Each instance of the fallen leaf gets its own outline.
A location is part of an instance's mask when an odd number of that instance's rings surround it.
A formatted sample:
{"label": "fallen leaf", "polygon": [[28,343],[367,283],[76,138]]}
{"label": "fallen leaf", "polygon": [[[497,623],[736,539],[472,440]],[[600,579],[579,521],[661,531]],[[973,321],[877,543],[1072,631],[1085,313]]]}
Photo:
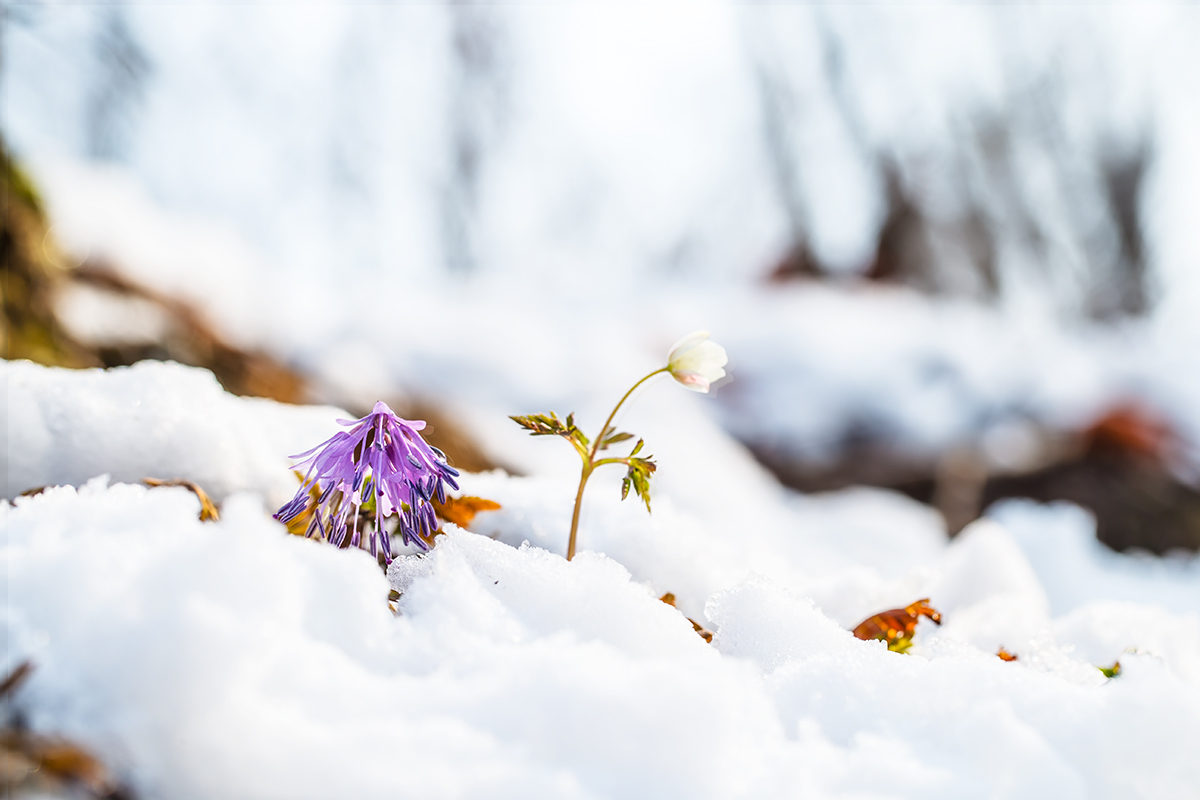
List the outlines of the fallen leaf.
{"label": "fallen leaf", "polygon": [[[694,629],[706,642],[711,643],[714,636],[713,632],[708,630],[691,618],[685,617],[692,625]],[[658,599],[671,607],[676,607],[676,599],[673,593],[668,592]]]}
{"label": "fallen leaf", "polygon": [[904,653],[910,648],[918,621],[921,616],[929,618],[936,624],[941,624],[941,614],[928,604],[930,598],[923,598],[903,608],[891,609],[872,616],[854,628],[853,632],[856,637],[863,640],[879,639],[886,642],[889,650]]}
{"label": "fallen leaf", "polygon": [[[0,730],[0,784],[6,797],[30,794],[92,798],[132,798],[131,790],[120,785],[110,770],[99,760],[87,751],[65,738],[35,733],[10,720]],[[0,683],[0,697],[6,698],[20,686],[33,670],[32,662],[24,661],[12,670]]]}
{"label": "fallen leaf", "polygon": [[441,519],[466,529],[479,512],[501,509],[501,505],[493,501],[473,496],[466,496],[457,498],[448,496],[445,503],[439,503],[436,497],[432,501],[437,516]]}
{"label": "fallen leaf", "polygon": [[152,478],[146,478],[142,481],[147,485],[153,487],[181,487],[186,488],[193,492],[200,501],[201,509],[199,517],[200,521],[219,521],[219,516],[217,508],[205,491],[192,481],[178,479],[172,480],[163,480]]}
{"label": "fallen leaf", "polygon": [[82,748],[63,738],[46,736],[13,728],[0,729],[0,754],[4,767],[0,772],[0,781],[6,790],[21,790],[16,796],[23,796],[22,792],[51,793],[55,796],[66,794],[70,789],[83,790],[84,794],[70,793],[72,797],[102,798],[131,797],[129,790],[120,786],[112,774],[103,763]]}

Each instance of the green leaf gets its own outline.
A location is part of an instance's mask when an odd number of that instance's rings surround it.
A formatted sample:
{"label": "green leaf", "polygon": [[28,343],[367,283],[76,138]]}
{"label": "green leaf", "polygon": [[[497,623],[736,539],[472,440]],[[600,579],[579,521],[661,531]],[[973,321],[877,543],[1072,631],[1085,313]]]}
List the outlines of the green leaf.
{"label": "green leaf", "polygon": [[568,415],[566,422],[566,435],[586,449],[590,443],[590,439],[574,424],[574,413]]}
{"label": "green leaf", "polygon": [[549,435],[568,435],[568,429],[558,417],[551,411],[548,415],[542,414],[523,416],[509,416],[513,421],[530,431],[532,436]]}
{"label": "green leaf", "polygon": [[627,440],[633,438],[633,434],[622,432],[618,433],[613,433],[605,438],[603,438],[599,449],[605,449],[614,444],[616,444]]}
{"label": "green leaf", "polygon": [[635,458],[631,457],[628,462],[629,468],[627,474],[622,483],[622,500],[628,495],[628,491],[630,484],[638,496],[645,503],[648,513],[651,511],[649,481],[656,468],[656,464],[648,458]]}
{"label": "green leaf", "polygon": [[636,456],[638,452],[640,452],[644,444],[644,440],[639,439],[632,451],[631,450],[630,456]]}

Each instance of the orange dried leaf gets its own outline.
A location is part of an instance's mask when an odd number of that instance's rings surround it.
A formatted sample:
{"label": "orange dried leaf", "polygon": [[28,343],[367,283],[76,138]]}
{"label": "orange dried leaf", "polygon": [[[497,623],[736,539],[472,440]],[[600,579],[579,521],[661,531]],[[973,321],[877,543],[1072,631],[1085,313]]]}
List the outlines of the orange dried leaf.
{"label": "orange dried leaf", "polygon": [[694,620],[687,618],[690,623],[692,624],[694,629],[706,642],[711,644],[714,636],[713,632],[709,631]]}
{"label": "orange dried leaf", "polygon": [[119,784],[106,766],[90,753],[72,742],[57,736],[46,736],[11,726],[0,728],[0,784],[10,791],[17,790],[13,797],[29,794],[94,798],[107,797],[130,797],[130,792]]}
{"label": "orange dried leaf", "polygon": [[152,478],[146,478],[142,481],[147,485],[153,487],[165,486],[170,487],[181,487],[186,488],[193,492],[199,500],[201,505],[201,511],[199,517],[200,521],[219,521],[218,509],[204,490],[195,483],[187,480],[163,480]]}
{"label": "orange dried leaf", "polygon": [[[692,625],[694,629],[706,642],[711,643],[714,635],[713,633],[702,626],[693,619],[685,617]],[[660,601],[672,607],[676,607],[676,598],[673,593],[667,592],[659,598]]]}
{"label": "orange dried leaf", "polygon": [[997,656],[1002,660],[1007,662],[1018,661],[1018,655],[1008,652],[1002,645],[997,652]]}
{"label": "orange dried leaf", "polygon": [[872,616],[854,628],[853,633],[858,639],[867,640],[879,639],[886,642],[889,650],[897,652],[905,652],[912,646],[912,641],[919,618],[924,616],[941,625],[941,614],[929,604],[929,598],[923,598],[903,608],[891,609]]}
{"label": "orange dried leaf", "polygon": [[68,741],[60,739],[47,739],[39,743],[40,747],[34,748],[42,769],[63,780],[79,782],[97,793],[103,793],[113,782],[108,771],[103,764],[88,752]]}
{"label": "orange dried leaf", "polygon": [[463,528],[467,528],[478,512],[501,509],[501,505],[493,501],[478,497],[470,496],[462,497],[447,497],[445,503],[438,502],[437,498],[433,499],[434,510],[439,518]]}

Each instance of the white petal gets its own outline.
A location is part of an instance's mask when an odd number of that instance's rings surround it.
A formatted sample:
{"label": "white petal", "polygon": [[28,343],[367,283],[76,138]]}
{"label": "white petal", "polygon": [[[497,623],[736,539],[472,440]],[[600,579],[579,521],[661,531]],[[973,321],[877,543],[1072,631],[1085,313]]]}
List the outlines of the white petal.
{"label": "white petal", "polygon": [[723,368],[728,361],[727,354],[723,347],[709,340],[707,331],[699,331],[686,337],[672,350],[668,368],[674,378],[688,388],[697,391],[707,393],[712,383],[723,378],[726,374]]}
{"label": "white petal", "polygon": [[717,372],[723,373],[722,368],[728,361],[724,348],[712,341],[701,341],[676,357],[671,364],[672,371],[680,371],[697,372],[710,377]]}
{"label": "white petal", "polygon": [[699,330],[691,333],[679,340],[670,350],[668,356],[668,363],[673,366],[677,359],[685,353],[698,345],[710,336],[709,331],[703,330]]}

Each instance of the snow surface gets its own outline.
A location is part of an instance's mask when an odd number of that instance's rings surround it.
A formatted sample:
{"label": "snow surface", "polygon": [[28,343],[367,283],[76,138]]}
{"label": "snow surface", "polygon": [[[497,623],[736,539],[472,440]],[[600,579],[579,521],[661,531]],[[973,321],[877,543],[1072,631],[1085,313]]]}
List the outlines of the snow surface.
{"label": "snow surface", "polygon": [[[498,460],[526,473],[463,475],[463,489],[504,505],[445,537],[428,558],[400,558],[385,577],[367,556],[291,537],[267,515],[295,490],[287,456],[327,438],[345,412],[229,397],[207,373],[169,364],[77,373],[4,363],[4,668],[30,657],[38,668],[18,699],[38,729],[74,735],[115,763],[147,798],[460,797],[1196,798],[1200,766],[1200,560],[1112,554],[1096,544],[1089,514],[1075,507],[1006,502],[950,542],[937,512],[891,493],[863,489],[806,497],[782,489],[727,432],[819,456],[857,425],[888,432],[906,452],[929,453],[978,436],[1012,445],[1026,423],[1070,426],[1129,394],[1155,403],[1200,442],[1197,189],[1196,8],[740,7],[724,4],[605,9],[589,5],[27,6],[4,28],[3,133],[43,189],[56,236],[76,262],[93,257],[154,288],[192,301],[233,341],[265,349],[311,375],[333,403],[409,397],[441,403]],[[926,214],[951,223],[969,198],[994,222],[1006,292],[996,307],[932,300],[904,290],[763,287],[761,276],[802,231],[828,267],[854,272],[868,261],[886,209],[869,149],[898,159]],[[585,500],[579,557],[563,560],[578,466],[568,446],[524,435],[505,415],[572,409],[589,433],[635,378],[660,366],[671,342],[700,327],[729,349],[735,380],[712,399],[659,380],[639,391],[617,420],[655,454],[654,513],[618,500],[619,472],[597,472]],[[1150,318],[1105,332],[1066,324],[1088,254],[1113,246],[1095,174],[1100,156],[1145,146],[1152,154],[1140,200],[1149,269],[1162,301]],[[945,614],[943,627],[922,623],[912,655],[900,656],[846,632],[869,614],[926,596]],[[83,336],[150,337],[154,320],[123,318],[80,293],[62,299],[67,323]],[[1006,120],[1012,137],[1011,186],[988,175],[974,133],[987,120]],[[221,522],[201,523],[189,491],[136,485],[145,477],[193,479],[223,502]],[[763,79],[780,88],[784,148],[773,154],[763,132]],[[456,54],[472,36],[497,48],[491,69],[471,73]],[[122,40],[152,65],[145,80],[123,82]],[[1046,252],[1030,253],[1013,210],[1037,216]],[[474,177],[456,172],[464,146],[480,156]],[[1125,672],[1109,682],[1092,666],[1120,659]],[[684,614],[717,631],[712,646],[695,635]],[[404,591],[395,617],[385,601],[390,587]],[[655,598],[676,593],[679,613]]]}
{"label": "snow surface", "polygon": [[[591,488],[576,561],[562,559],[572,488],[569,475],[464,474],[463,491],[499,500],[504,509],[477,516],[474,534],[451,528],[429,555],[400,557],[386,578],[368,555],[286,535],[261,497],[288,474],[282,457],[296,440],[319,441],[341,413],[222,395],[207,373],[166,363],[78,373],[14,362],[6,365],[8,431],[38,430],[37,456],[9,462],[8,486],[79,480],[86,470],[213,481],[226,495],[219,523],[198,522],[199,503],[188,491],[92,480],[4,503],[5,667],[30,657],[38,667],[19,700],[36,727],[75,736],[118,765],[147,797],[656,797],[1187,798],[1200,777],[1200,616],[1195,561],[1170,564],[1088,550],[1086,514],[1028,504],[1004,507],[948,543],[936,513],[892,494],[865,490],[805,498],[782,490],[746,459],[670,458],[650,517],[600,480]],[[863,616],[928,595],[946,617],[941,629],[922,622],[913,655],[897,655],[847,632]],[[725,482],[742,516],[738,526],[688,498],[688,483]],[[711,420],[682,416],[675,421],[702,443],[726,438]],[[656,598],[675,591],[683,611],[717,632],[709,646],[682,615]],[[1124,673],[1109,682],[1093,666],[1119,659]],[[387,609],[388,588],[402,589],[398,616]],[[655,390],[679,402],[692,394],[666,385]],[[1021,657],[1015,664],[994,657],[1000,644]],[[97,410],[109,409],[99,442]]]}
{"label": "snow surface", "polygon": [[225,392],[210,372],[168,363],[145,362],[116,370],[49,370],[28,362],[0,362],[0,381],[5,387],[0,404],[6,424],[5,458],[0,476],[6,498],[46,485],[81,484],[98,474],[109,474],[114,480],[136,483],[146,478],[195,480],[218,502],[234,491],[253,490],[280,504],[295,493],[294,481],[288,471],[290,454],[302,452],[338,431],[333,408],[288,406],[255,399],[238,399]]}

